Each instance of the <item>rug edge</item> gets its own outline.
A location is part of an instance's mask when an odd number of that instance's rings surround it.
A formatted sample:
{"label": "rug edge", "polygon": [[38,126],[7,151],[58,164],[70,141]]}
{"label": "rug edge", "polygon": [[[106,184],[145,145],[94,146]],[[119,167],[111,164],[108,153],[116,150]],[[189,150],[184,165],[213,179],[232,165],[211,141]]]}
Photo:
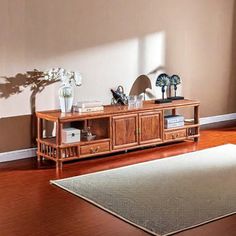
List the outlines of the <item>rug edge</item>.
{"label": "rug edge", "polygon": [[215,219],[208,220],[198,224],[184,228],[180,230],[174,231],[160,236],[168,236],[178,233],[192,229],[206,224],[222,219],[233,215],[236,214],[236,211],[229,213],[225,215],[214,218]]}
{"label": "rug edge", "polygon": [[74,192],[74,191],[67,189],[63,186],[62,186],[55,181],[54,180],[50,180],[50,184],[53,184],[62,189],[78,197],[79,197],[84,200],[94,205],[103,210],[120,219],[140,229],[155,236],[164,236],[151,231],[130,221],[123,217],[111,211],[97,203],[79,194]]}
{"label": "rug edge", "polygon": [[115,213],[111,211],[97,203],[75,192],[65,188],[66,187],[62,186],[55,181],[54,180],[50,180],[50,183],[53,184],[58,187],[88,202],[109,213],[114,216],[136,227],[144,231],[156,236],[168,236],[185,231],[201,226],[207,224],[230,216],[236,214],[236,211],[229,213],[225,215],[220,216],[210,220],[205,221],[201,223],[188,227],[184,228],[180,230],[173,231],[162,235],[163,234],[158,234],[143,227],[138,225]]}
{"label": "rug edge", "polygon": [[[185,231],[204,225],[230,216],[236,214],[236,211],[231,212],[211,219],[185,228],[164,234],[158,234],[147,229],[134,223],[123,217],[115,213],[95,202],[79,194],[60,185],[60,181],[68,179],[72,179],[80,176],[73,176],[75,177],[64,178],[62,179],[50,180],[50,184],[56,185],[58,187],[86,201],[118,218],[144,231],[156,236],[167,236]],[[236,145],[231,143],[227,143],[221,145],[208,148],[194,151],[186,153],[187,154],[190,153],[199,152],[203,151],[207,149],[219,148],[224,146],[235,147],[236,147]],[[145,163],[160,160],[158,159],[154,160],[138,163],[131,166],[143,164]],[[86,174],[81,176],[89,175],[108,171],[110,170],[104,170],[93,173]],[[126,166],[125,166],[112,169],[111,170],[129,167],[130,165]],[[166,158],[169,158],[167,159],[186,154],[175,155]]]}
{"label": "rug edge", "polygon": [[224,144],[208,148],[206,148],[198,150],[192,151],[185,153],[180,154],[166,157],[165,158],[150,160],[138,163],[125,166],[117,167],[111,169],[98,171],[90,173],[78,175],[76,176],[68,177],[60,179],[50,180],[50,182],[53,181],[62,181],[64,180],[76,178],[80,176],[86,176],[95,174],[100,173],[107,172],[119,169],[126,168],[131,167],[129,166],[134,166],[143,164],[152,162],[165,160],[168,159],[173,158],[187,154],[198,152],[201,152],[205,150],[210,149],[226,146],[235,146],[236,148],[236,144],[229,143],[225,143],[227,144]]}

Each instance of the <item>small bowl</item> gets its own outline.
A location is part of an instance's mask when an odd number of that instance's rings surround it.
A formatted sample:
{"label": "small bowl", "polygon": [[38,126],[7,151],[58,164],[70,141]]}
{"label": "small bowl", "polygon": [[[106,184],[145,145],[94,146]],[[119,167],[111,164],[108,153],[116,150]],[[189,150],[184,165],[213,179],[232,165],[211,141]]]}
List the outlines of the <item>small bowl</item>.
{"label": "small bowl", "polygon": [[91,141],[95,139],[96,137],[96,135],[91,135],[86,137],[87,139],[87,141]]}

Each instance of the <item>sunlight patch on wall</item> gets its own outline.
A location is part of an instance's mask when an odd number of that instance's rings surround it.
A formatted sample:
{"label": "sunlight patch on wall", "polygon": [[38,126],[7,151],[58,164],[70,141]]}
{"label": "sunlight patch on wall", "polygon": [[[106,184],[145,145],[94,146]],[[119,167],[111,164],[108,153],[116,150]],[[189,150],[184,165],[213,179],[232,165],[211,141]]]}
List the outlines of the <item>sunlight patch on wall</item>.
{"label": "sunlight patch on wall", "polygon": [[147,35],[146,36],[139,39],[139,74],[148,74],[155,71],[160,67],[166,66],[165,65],[165,51],[166,47],[165,32],[162,32],[164,31],[156,33]]}
{"label": "sunlight patch on wall", "polygon": [[[83,78],[82,87],[75,87],[75,101],[82,100],[100,100],[105,104],[110,104],[112,98],[110,89],[115,88],[119,85],[123,86],[126,94],[129,94],[131,88],[137,77],[141,74],[147,74],[157,69],[165,64],[165,32],[159,32],[157,33],[127,40],[120,41],[78,51],[60,56],[55,52],[55,57],[51,57],[45,60],[40,60],[31,58],[27,63],[28,68],[43,70],[47,70],[52,67],[60,67],[81,73]],[[31,92],[30,87],[22,88],[22,92],[18,94],[12,95],[5,99],[0,99],[0,117],[6,117],[31,114],[30,100]],[[58,93],[58,89],[61,83],[57,83],[46,87],[42,92],[36,95],[36,110],[43,110],[59,108]]]}
{"label": "sunlight patch on wall", "polygon": [[77,68],[82,73],[83,79],[82,87],[76,88],[76,100],[91,100],[96,99],[100,100],[105,104],[110,104],[111,98],[110,88],[116,88],[119,84],[124,87],[126,94],[129,94],[132,86],[137,77],[142,74],[148,74],[165,65],[165,32],[157,32],[159,33],[152,34],[137,38],[130,39],[108,44],[93,48],[71,53],[57,58],[57,64],[61,64],[65,67],[70,69]]}

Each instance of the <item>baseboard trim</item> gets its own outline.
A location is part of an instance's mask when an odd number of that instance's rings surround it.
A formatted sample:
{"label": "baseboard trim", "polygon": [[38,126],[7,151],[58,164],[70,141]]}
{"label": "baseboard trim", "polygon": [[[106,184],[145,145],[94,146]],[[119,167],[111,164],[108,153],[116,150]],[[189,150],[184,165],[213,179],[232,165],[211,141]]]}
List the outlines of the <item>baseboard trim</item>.
{"label": "baseboard trim", "polygon": [[211,123],[223,122],[232,120],[236,120],[236,113],[229,113],[231,114],[227,114],[215,116],[206,117],[200,118],[200,125],[213,124]]}
{"label": "baseboard trim", "polygon": [[[36,156],[36,148],[31,148],[29,149],[25,149],[13,151],[8,152],[0,153],[0,162],[5,162],[10,161],[23,159]],[[236,120],[236,113],[230,113],[232,114],[227,114],[215,116],[207,117],[200,118],[200,124],[201,126],[205,125],[219,122],[223,122],[232,120]]]}
{"label": "baseboard trim", "polygon": [[36,156],[36,148],[31,148],[29,149],[25,149],[13,151],[8,152],[0,153],[0,162],[4,162],[16,160],[23,159]]}

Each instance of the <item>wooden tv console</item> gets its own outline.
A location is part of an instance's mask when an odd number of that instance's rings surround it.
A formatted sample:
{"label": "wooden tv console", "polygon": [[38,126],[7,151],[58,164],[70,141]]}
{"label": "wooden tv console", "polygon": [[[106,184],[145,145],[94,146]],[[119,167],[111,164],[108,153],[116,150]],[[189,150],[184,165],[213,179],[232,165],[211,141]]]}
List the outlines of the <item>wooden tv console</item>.
{"label": "wooden tv console", "polygon": [[[62,113],[57,110],[37,112],[37,129],[38,133],[37,144],[37,159],[45,158],[55,161],[57,168],[62,167],[62,163],[67,161],[89,157],[117,152],[123,150],[127,150],[140,147],[151,146],[175,141],[191,139],[197,142],[199,137],[199,101],[184,99],[186,100],[177,100],[170,103],[160,104],[155,104],[153,100],[144,102],[143,107],[139,109],[130,109],[126,106],[109,105],[104,107],[104,111],[87,113]],[[96,134],[96,139],[91,141],[83,141],[66,144],[62,143],[62,129],[67,126],[83,129],[89,126],[93,134]],[[164,115],[167,113],[176,114],[177,110],[191,109],[193,120],[184,123],[186,124],[182,127],[167,129],[164,128]],[[56,129],[54,137],[45,137],[45,123],[51,123]]]}

